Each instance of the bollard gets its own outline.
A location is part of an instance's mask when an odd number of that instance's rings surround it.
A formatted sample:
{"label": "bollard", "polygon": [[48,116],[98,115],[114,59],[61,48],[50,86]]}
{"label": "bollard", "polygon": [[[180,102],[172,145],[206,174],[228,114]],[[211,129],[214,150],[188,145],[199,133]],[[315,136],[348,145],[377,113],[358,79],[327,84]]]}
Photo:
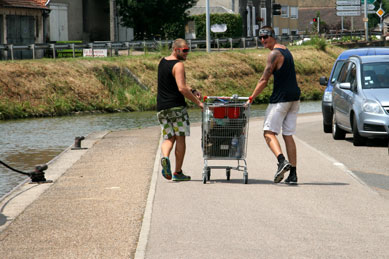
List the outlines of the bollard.
{"label": "bollard", "polygon": [[34,172],[31,172],[29,175],[31,179],[31,182],[29,183],[51,183],[54,181],[50,180],[46,180],[45,176],[45,172],[44,171],[48,169],[48,167],[45,163],[44,165],[37,165],[35,168]]}
{"label": "bollard", "polygon": [[81,141],[85,139],[82,135],[81,137],[76,137],[75,140],[74,147],[70,149],[75,150],[88,149],[86,148],[82,148],[81,145]]}

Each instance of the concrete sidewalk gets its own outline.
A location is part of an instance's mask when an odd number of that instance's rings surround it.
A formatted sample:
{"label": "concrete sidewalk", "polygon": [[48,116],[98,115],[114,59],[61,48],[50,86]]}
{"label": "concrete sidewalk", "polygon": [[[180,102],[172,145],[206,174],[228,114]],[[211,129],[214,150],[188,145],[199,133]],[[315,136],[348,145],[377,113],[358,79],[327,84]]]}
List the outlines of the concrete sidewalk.
{"label": "concrete sidewalk", "polygon": [[46,172],[46,178],[56,182],[50,184],[24,184],[0,203],[0,214],[4,220],[0,225],[0,259],[27,258],[130,258],[134,256],[151,179],[160,136],[160,127],[154,127],[150,128],[127,131],[104,132],[92,134],[85,139],[82,143],[83,150],[74,150],[68,149],[49,164],[49,168]]}
{"label": "concrete sidewalk", "polygon": [[[226,180],[225,170],[212,170],[210,183],[202,184],[203,159],[200,143],[201,131],[199,126],[191,128],[192,136],[187,140],[188,147],[184,169],[185,173],[192,176],[192,182],[169,182],[158,175],[148,238],[143,250],[138,246],[138,258],[290,258],[389,258],[389,202],[380,196],[344,170],[334,165],[334,161],[298,139],[296,141],[298,152],[298,167],[299,185],[273,184],[273,177],[276,170],[276,160],[266,145],[262,135],[262,120],[251,120],[248,141],[248,166],[249,182],[244,186],[242,172],[232,171],[230,181]],[[313,119],[309,116],[299,117],[299,123]],[[229,165],[224,161],[212,161],[214,165]]]}
{"label": "concrete sidewalk", "polygon": [[[51,163],[46,174],[47,179],[56,180],[53,184],[23,185],[5,200],[0,203],[0,215],[7,220],[0,221],[0,258],[211,258],[388,258],[389,234],[389,202],[343,169],[337,166],[335,161],[297,138],[299,186],[272,184],[277,162],[262,139],[262,119],[250,120],[247,157],[249,181],[247,185],[243,184],[243,172],[231,171],[231,181],[226,181],[225,170],[212,170],[210,183],[202,184],[203,159],[200,140],[201,134],[199,123],[191,126],[192,137],[187,138],[187,152],[183,172],[192,176],[192,181],[178,183],[166,180],[161,176],[159,144],[160,140],[160,131],[158,127],[127,131],[97,133],[87,137],[83,144],[84,150],[67,150]],[[303,121],[322,119],[318,115],[298,117],[299,126]],[[236,161],[211,161],[213,165],[236,165]]]}

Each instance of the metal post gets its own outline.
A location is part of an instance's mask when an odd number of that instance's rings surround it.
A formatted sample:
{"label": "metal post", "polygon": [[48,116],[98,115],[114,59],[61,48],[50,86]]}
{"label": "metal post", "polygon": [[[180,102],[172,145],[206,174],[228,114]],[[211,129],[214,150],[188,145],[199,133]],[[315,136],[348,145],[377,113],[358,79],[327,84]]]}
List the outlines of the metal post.
{"label": "metal post", "polygon": [[112,43],[110,42],[109,41],[108,46],[110,54],[111,58],[112,56]]}
{"label": "metal post", "polygon": [[35,44],[31,44],[30,47],[32,51],[32,54],[34,60],[35,58]]}
{"label": "metal post", "polygon": [[230,44],[230,49],[233,50],[233,42],[232,38],[229,38]]}
{"label": "metal post", "polygon": [[368,40],[368,19],[367,14],[368,16],[367,9],[367,0],[364,0],[364,12],[365,10],[364,17],[365,33],[366,43]]}
{"label": "metal post", "polygon": [[128,56],[130,56],[130,46],[129,42],[125,42],[126,48],[127,46]]}
{"label": "metal post", "polygon": [[254,36],[255,38],[256,34],[256,13],[255,6],[252,6],[252,36]]}
{"label": "metal post", "polygon": [[[384,17],[380,16],[381,31],[381,37],[385,38],[384,37],[383,24],[383,18]],[[380,4],[380,10],[382,7],[382,0]]]}
{"label": "metal post", "polygon": [[53,59],[56,59],[56,55],[55,44],[50,44],[50,45],[52,49],[53,55]]}
{"label": "metal post", "polygon": [[116,40],[115,37],[116,36],[115,31],[115,10],[115,4],[116,6],[115,0],[111,0],[109,1],[110,15],[110,41],[113,42]]}
{"label": "metal post", "polygon": [[220,50],[219,45],[219,39],[217,37],[216,41],[218,52]]}
{"label": "metal post", "polygon": [[188,41],[190,51],[192,51],[192,42],[189,38]]}
{"label": "metal post", "polygon": [[75,45],[73,42],[71,45],[72,48],[73,58],[75,58]]}
{"label": "metal post", "polygon": [[351,16],[351,31],[355,30],[354,29],[354,18],[355,17]]}
{"label": "metal post", "polygon": [[255,42],[257,50],[258,48],[258,37],[255,37]]}
{"label": "metal post", "polygon": [[210,15],[209,0],[206,0],[206,51],[209,52],[211,51],[210,46]]}
{"label": "metal post", "polygon": [[319,36],[320,33],[320,17],[317,17],[317,30]]}
{"label": "metal post", "polygon": [[11,60],[14,60],[14,55],[13,48],[13,44],[10,44],[9,46],[11,53]]}
{"label": "metal post", "polygon": [[94,45],[92,42],[91,45],[92,57],[94,57]]}

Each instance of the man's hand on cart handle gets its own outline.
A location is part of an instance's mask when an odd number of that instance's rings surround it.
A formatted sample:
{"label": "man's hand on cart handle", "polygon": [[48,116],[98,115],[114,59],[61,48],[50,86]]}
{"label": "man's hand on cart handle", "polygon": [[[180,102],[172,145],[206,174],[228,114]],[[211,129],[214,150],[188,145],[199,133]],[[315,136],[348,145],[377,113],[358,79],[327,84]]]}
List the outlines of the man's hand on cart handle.
{"label": "man's hand on cart handle", "polygon": [[253,100],[253,98],[254,97],[250,96],[247,101],[246,104],[247,105],[248,105],[252,104]]}
{"label": "man's hand on cart handle", "polygon": [[192,94],[194,94],[200,101],[202,98],[201,92],[197,91],[199,90],[194,89],[191,90]]}
{"label": "man's hand on cart handle", "polygon": [[204,108],[202,101],[201,103],[202,96],[200,91],[199,93],[199,91],[195,89],[191,89],[192,94],[200,101],[198,105],[203,111],[203,106]]}

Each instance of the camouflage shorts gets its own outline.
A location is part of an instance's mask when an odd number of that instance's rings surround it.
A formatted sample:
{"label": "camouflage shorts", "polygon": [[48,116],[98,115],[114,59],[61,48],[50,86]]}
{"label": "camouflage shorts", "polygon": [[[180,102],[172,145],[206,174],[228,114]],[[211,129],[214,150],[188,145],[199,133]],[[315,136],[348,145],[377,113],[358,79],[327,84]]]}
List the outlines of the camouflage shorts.
{"label": "camouflage shorts", "polygon": [[186,107],[181,106],[163,110],[157,113],[157,116],[162,129],[163,138],[168,139],[174,136],[190,136],[190,127],[189,116]]}

